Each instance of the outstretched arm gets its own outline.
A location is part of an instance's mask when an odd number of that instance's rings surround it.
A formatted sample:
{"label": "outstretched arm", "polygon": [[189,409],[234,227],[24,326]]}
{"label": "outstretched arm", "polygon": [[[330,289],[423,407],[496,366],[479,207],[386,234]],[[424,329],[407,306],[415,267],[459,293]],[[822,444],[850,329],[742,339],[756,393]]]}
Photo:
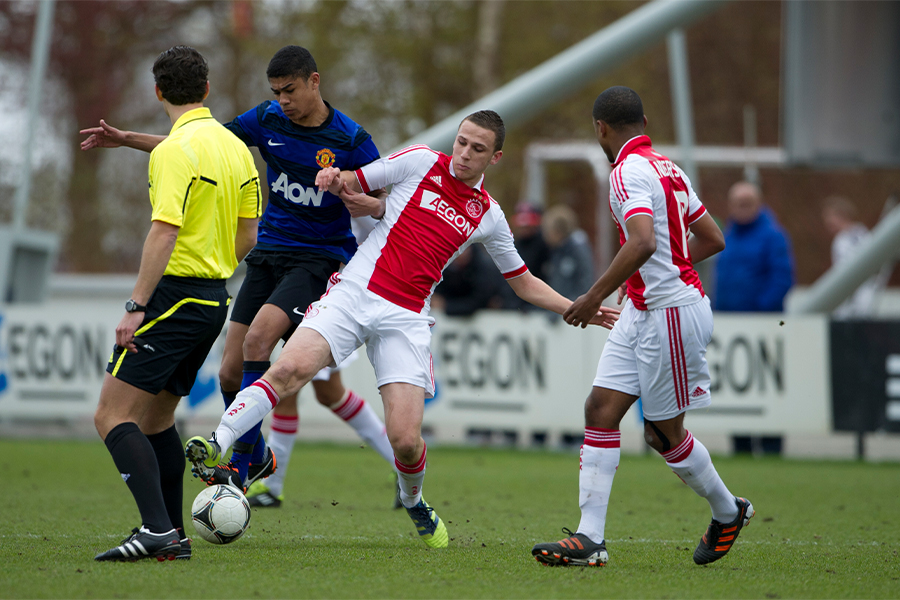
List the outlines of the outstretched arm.
{"label": "outstretched arm", "polygon": [[168,136],[163,136],[120,130],[109,125],[101,118],[100,126],[81,130],[80,133],[88,136],[81,144],[81,150],[89,150],[95,148],[114,148],[122,146],[129,147],[147,152],[151,152],[157,145]]}
{"label": "outstretched arm", "polygon": [[[571,301],[559,294],[543,281],[533,275],[530,271],[526,271],[522,276],[507,280],[507,282],[518,296],[527,302],[539,307],[561,314],[571,305]],[[599,325],[611,329],[618,318],[619,310],[598,306],[588,323]]]}
{"label": "outstretched arm", "polygon": [[[584,328],[590,323],[600,306],[601,302],[615,291],[651,257],[656,248],[656,243],[652,216],[639,214],[626,221],[628,239],[618,252],[607,270],[586,293],[579,297],[563,314],[566,323]],[[620,291],[619,297],[620,301],[623,295]]]}

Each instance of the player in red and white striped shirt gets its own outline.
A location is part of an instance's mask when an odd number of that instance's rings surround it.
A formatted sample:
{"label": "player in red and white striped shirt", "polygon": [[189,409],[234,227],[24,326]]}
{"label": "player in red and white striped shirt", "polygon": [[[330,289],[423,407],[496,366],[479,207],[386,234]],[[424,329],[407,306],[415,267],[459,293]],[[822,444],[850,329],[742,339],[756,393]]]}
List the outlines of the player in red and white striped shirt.
{"label": "player in red and white striped shirt", "polygon": [[[329,291],[313,304],[277,360],[258,382],[241,391],[209,442],[196,437],[188,441],[188,456],[195,462],[214,462],[238,437],[267,414],[284,395],[294,393],[322,367],[338,363],[365,342],[385,407],[385,423],[399,477],[401,499],[425,544],[435,548],[448,546],[447,528],[421,496],[427,454],[421,431],[425,396],[433,396],[434,388],[430,343],[432,319],[429,315],[430,300],[445,267],[474,242],[482,243],[519,298],[561,315],[572,303],[529,272],[514,247],[512,234],[500,207],[483,188],[484,170],[501,159],[505,130],[501,119],[494,111],[480,111],[468,116],[460,125],[451,157],[423,146],[413,146],[354,171],[321,170],[316,179],[318,187],[340,195],[353,217],[370,215],[380,220]],[[612,328],[619,311],[598,307],[590,322]],[[363,193],[393,185],[387,198],[376,198]]]}
{"label": "player in red and white striped shirt", "polygon": [[705,354],[712,332],[712,312],[693,264],[724,250],[724,236],[695,194],[685,173],[666,157],[654,151],[644,131],[647,122],[639,96],[627,87],[612,87],[596,98],[593,114],[596,137],[613,166],[610,176],[610,208],[620,233],[621,249],[600,279],[564,313],[565,321],[576,326],[587,326],[603,299],[619,289],[619,303],[627,295],[627,302],[604,347],[591,393],[585,405],[586,425],[581,455],[579,504],[583,515],[577,532],[558,542],[534,545],[532,553],[539,562],[551,565],[601,566],[608,561],[604,531],[612,480],[619,464],[621,419],[640,396],[642,403],[646,441],[663,456],[670,468],[694,491],[709,502],[713,519],[693,555],[697,565],[712,562],[724,556],[754,512],[750,502],[732,495],[715,470],[707,450],[683,425],[685,411],[710,405],[710,379]]}

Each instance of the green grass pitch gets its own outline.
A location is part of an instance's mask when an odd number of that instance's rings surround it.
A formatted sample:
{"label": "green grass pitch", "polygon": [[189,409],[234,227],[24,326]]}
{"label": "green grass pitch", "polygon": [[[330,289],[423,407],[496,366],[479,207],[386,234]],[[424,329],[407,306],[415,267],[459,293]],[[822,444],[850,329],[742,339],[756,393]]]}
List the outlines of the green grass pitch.
{"label": "green grass pitch", "polygon": [[[255,509],[248,534],[230,546],[215,546],[195,537],[193,560],[186,562],[93,563],[92,556],[117,544],[139,521],[138,513],[104,446],[99,442],[0,440],[3,481],[0,509],[0,598],[853,598],[900,598],[900,465],[737,458],[716,458],[716,466],[731,490],[752,500],[757,514],[726,558],[701,568],[691,562],[692,551],[709,520],[708,506],[672,474],[658,456],[624,456],[617,472],[606,531],[611,562],[604,568],[547,568],[536,563],[529,553],[533,543],[561,539],[561,527],[577,528],[578,455],[569,453],[431,447],[424,495],[447,523],[452,542],[448,550],[430,550],[418,539],[405,512],[389,510],[392,484],[388,467],[370,450],[352,446],[298,444],[292,458],[285,503],[280,509]],[[202,484],[186,475],[185,512]]]}

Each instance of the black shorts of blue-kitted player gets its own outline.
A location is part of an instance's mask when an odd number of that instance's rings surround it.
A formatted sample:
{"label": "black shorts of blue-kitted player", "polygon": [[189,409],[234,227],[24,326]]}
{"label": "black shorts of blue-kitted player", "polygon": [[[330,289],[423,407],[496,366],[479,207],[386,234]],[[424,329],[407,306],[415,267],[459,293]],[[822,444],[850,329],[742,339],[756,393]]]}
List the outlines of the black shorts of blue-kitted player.
{"label": "black shorts of blue-kitted player", "polygon": [[281,309],[291,320],[291,325],[281,338],[286,341],[302,320],[305,312],[309,305],[320,298],[326,291],[329,277],[340,268],[340,261],[322,254],[306,251],[291,252],[283,251],[263,251],[256,249],[245,259],[247,266],[246,276],[237,295],[230,319],[234,322],[249,326],[262,306],[266,304],[271,304]]}

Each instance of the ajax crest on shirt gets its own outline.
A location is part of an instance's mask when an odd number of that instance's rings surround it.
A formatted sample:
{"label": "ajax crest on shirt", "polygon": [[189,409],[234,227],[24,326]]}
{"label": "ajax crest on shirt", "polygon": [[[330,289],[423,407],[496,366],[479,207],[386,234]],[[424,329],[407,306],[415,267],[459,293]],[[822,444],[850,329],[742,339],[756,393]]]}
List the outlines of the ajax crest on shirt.
{"label": "ajax crest on shirt", "polygon": [[466,211],[469,215],[471,217],[476,219],[481,216],[484,210],[480,199],[477,194],[477,196],[468,200],[466,206]]}

